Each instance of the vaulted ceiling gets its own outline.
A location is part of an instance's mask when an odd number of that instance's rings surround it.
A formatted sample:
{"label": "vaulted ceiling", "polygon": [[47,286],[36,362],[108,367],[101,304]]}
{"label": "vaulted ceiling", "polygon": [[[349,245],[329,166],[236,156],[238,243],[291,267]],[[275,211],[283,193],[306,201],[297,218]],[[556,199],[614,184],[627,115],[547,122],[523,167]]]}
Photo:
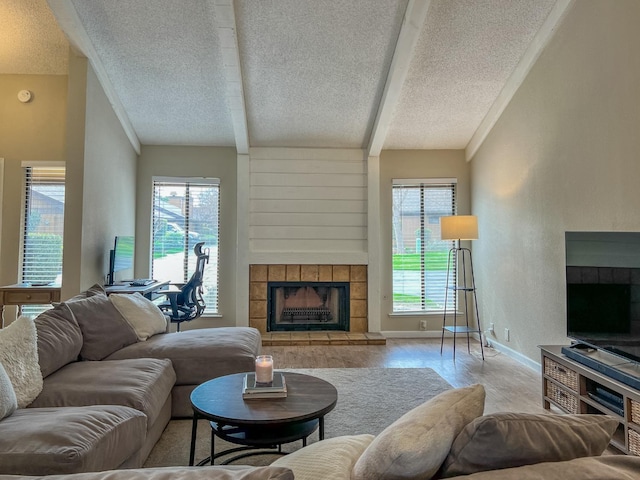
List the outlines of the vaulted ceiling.
{"label": "vaulted ceiling", "polygon": [[250,146],[363,148],[375,156],[382,149],[467,149],[467,156],[471,156],[519,86],[571,4],[570,0],[39,0],[0,0],[0,74],[66,74],[68,43],[89,58],[135,148],[141,144],[233,146],[245,154]]}

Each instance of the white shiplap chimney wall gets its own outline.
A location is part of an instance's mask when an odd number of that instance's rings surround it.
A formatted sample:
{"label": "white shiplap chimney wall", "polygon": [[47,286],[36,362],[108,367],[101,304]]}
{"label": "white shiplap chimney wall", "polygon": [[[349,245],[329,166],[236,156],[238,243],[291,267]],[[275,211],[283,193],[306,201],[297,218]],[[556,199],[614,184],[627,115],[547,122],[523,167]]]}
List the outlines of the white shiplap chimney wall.
{"label": "white shiplap chimney wall", "polygon": [[251,148],[250,153],[250,180],[249,219],[250,263],[285,264],[367,264],[367,169],[364,150],[355,149]]}

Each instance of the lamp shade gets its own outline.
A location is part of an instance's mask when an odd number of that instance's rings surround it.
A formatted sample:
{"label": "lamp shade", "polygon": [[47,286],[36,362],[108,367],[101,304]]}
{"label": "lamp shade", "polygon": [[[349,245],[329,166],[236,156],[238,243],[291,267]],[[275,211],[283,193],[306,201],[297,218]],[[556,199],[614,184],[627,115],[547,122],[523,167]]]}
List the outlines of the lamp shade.
{"label": "lamp shade", "polygon": [[454,216],[446,216],[440,218],[441,236],[441,240],[473,240],[478,239],[478,230],[477,217],[472,215],[458,215]]}

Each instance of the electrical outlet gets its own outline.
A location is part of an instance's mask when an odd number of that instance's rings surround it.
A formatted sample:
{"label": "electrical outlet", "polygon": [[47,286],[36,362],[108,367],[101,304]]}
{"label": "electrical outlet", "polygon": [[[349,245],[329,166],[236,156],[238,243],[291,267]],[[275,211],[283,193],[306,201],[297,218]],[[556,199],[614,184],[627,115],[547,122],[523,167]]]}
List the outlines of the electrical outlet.
{"label": "electrical outlet", "polygon": [[509,328],[505,328],[504,331],[504,337],[505,341],[509,342],[510,340],[510,332]]}
{"label": "electrical outlet", "polygon": [[425,330],[427,329],[427,324],[426,320],[420,320],[420,330],[424,331]]}
{"label": "electrical outlet", "polygon": [[492,334],[495,335],[495,327],[494,323],[490,323],[488,332]]}

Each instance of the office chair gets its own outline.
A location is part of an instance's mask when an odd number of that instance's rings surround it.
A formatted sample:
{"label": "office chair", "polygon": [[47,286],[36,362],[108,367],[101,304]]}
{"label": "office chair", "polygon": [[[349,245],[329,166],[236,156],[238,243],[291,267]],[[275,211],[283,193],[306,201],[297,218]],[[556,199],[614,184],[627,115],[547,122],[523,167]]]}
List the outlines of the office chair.
{"label": "office chair", "polygon": [[158,305],[161,310],[170,318],[171,323],[176,323],[178,333],[180,330],[181,323],[193,320],[201,316],[205,309],[206,305],[203,298],[203,277],[205,264],[209,263],[209,248],[203,249],[204,242],[199,242],[194,247],[194,252],[196,255],[196,268],[193,274],[186,284],[170,284],[179,289],[163,290],[157,293],[164,294],[168,300]]}

